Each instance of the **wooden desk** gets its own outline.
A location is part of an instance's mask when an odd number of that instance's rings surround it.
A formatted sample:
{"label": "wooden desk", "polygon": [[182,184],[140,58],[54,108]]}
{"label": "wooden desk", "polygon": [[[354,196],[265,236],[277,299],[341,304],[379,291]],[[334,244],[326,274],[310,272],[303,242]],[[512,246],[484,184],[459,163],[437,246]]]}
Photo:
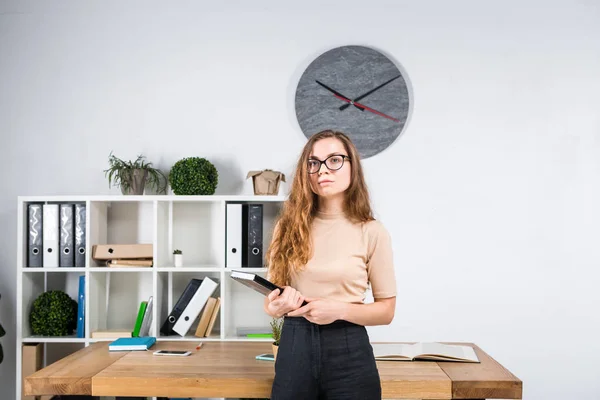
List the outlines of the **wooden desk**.
{"label": "wooden desk", "polygon": [[[274,362],[254,360],[256,355],[271,352],[271,344],[267,342],[205,342],[202,348],[188,357],[158,357],[149,352],[108,352],[108,342],[92,344],[25,378],[24,387],[25,395],[62,394],[85,394],[99,396],[154,396],[177,397],[230,397],[265,398],[269,397],[274,374]],[[382,383],[383,399],[483,399],[487,398],[522,399],[522,382],[477,346],[467,343],[473,346],[481,362],[477,364],[448,362],[405,362],[377,361]],[[193,350],[197,343],[177,341],[166,342],[160,341],[151,350],[170,348]]]}

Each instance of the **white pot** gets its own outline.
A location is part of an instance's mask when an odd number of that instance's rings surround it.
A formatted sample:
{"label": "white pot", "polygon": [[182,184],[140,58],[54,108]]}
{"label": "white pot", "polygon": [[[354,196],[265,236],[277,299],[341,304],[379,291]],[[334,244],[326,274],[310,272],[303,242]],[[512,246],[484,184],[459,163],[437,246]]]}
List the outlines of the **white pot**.
{"label": "white pot", "polygon": [[174,266],[177,267],[182,267],[183,263],[183,261],[182,254],[174,254]]}

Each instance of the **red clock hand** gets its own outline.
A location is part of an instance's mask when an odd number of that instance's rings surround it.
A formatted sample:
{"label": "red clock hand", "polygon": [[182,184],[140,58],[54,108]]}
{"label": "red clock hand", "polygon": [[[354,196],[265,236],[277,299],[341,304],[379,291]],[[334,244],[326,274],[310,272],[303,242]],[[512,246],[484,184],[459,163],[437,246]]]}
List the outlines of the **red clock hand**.
{"label": "red clock hand", "polygon": [[392,120],[396,122],[401,122],[397,119],[392,117],[378,111],[366,106],[348,99],[342,96],[337,95],[339,94],[334,94],[336,97],[352,105],[363,108],[373,113]]}
{"label": "red clock hand", "polygon": [[[316,81],[317,85],[318,84],[335,95],[337,97],[344,100],[345,101],[351,102],[351,100],[345,96],[331,88],[317,80]],[[353,104],[354,106],[362,111],[364,111],[365,110],[354,103]]]}

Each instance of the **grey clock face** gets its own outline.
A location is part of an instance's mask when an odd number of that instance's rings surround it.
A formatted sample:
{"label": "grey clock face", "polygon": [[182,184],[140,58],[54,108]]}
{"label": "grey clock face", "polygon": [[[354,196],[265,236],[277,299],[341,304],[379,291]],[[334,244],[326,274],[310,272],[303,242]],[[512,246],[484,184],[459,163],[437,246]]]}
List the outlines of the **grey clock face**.
{"label": "grey clock face", "polygon": [[393,62],[376,50],[361,46],[344,46],[327,51],[314,60],[304,72],[299,81],[295,97],[295,107],[297,119],[301,129],[307,138],[320,131],[327,129],[338,130],[348,135],[354,143],[363,159],[376,155],[392,144],[404,130],[409,110],[409,95],[405,78]]}

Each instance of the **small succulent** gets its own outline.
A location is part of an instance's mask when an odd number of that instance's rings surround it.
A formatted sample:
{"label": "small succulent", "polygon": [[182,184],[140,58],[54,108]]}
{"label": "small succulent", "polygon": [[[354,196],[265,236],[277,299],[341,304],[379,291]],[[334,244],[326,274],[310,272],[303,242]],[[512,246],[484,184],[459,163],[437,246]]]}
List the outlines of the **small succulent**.
{"label": "small succulent", "polygon": [[182,251],[178,249],[175,249],[173,252],[174,255],[181,254],[182,254]]}

